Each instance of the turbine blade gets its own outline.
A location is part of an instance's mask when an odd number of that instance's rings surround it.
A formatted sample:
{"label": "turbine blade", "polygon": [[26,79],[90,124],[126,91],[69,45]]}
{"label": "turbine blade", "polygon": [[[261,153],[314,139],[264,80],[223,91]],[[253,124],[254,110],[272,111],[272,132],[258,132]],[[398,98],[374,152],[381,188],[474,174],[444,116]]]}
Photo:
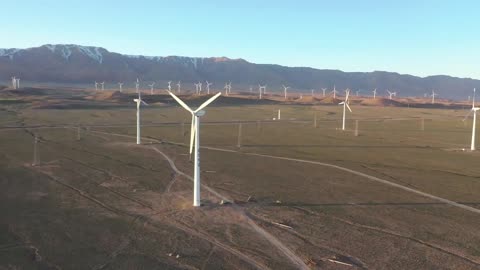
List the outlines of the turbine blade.
{"label": "turbine blade", "polygon": [[142,100],[141,99],[141,103],[147,106],[149,105],[149,104]]}
{"label": "turbine blade", "polygon": [[195,131],[195,116],[192,112],[191,130],[190,147],[190,155],[192,154],[194,141],[196,129]]}
{"label": "turbine blade", "polygon": [[351,113],[352,111],[350,107],[349,107],[348,103],[345,103],[346,106]]}
{"label": "turbine blade", "polygon": [[172,92],[168,91],[167,91],[180,105],[188,111],[192,113],[193,113],[193,110],[180,99],[175,95]]}
{"label": "turbine blade", "polygon": [[218,92],[218,93],[209,99],[197,108],[194,112],[195,113],[201,110],[211,103],[212,102],[221,95],[221,92]]}
{"label": "turbine blade", "polygon": [[343,101],[338,104],[338,105],[342,105],[346,102],[344,102]]}

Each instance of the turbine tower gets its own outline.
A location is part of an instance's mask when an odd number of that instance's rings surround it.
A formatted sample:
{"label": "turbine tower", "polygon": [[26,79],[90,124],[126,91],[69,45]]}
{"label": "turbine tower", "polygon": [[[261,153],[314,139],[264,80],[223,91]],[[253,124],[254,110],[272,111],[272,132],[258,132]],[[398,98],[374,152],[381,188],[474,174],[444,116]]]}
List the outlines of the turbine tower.
{"label": "turbine tower", "polygon": [[180,93],[181,91],[181,81],[178,81],[177,85],[176,83],[177,87],[177,93]]}
{"label": "turbine tower", "polygon": [[476,113],[480,108],[476,107],[475,106],[475,94],[476,90],[474,87],[473,92],[473,97],[472,108],[468,114],[467,114],[463,120],[464,121],[467,119],[469,115],[473,113],[472,133],[471,142],[471,146],[470,150],[473,151],[477,148],[475,146],[476,128]]}
{"label": "turbine tower", "polygon": [[325,93],[327,89],[325,88],[323,88],[321,89],[323,93],[323,97],[325,97]]}
{"label": "turbine tower", "polygon": [[171,81],[168,81],[168,91],[171,91]]}
{"label": "turbine tower", "polygon": [[282,85],[284,89],[284,99],[287,100],[287,91],[290,87],[283,85]]}
{"label": "turbine tower", "polygon": [[203,109],[221,95],[221,91],[209,99],[201,105],[195,110],[192,109],[176,96],[171,92],[168,93],[185,109],[191,113],[192,117],[191,127],[190,150],[190,156],[193,149],[195,143],[194,164],[194,191],[193,206],[197,207],[201,206],[200,193],[200,156],[199,158],[200,144],[199,140],[200,138],[200,117],[206,113]]}
{"label": "turbine tower", "polygon": [[376,90],[376,87],[373,91],[373,99],[376,99],[377,88]]}
{"label": "turbine tower", "polygon": [[123,83],[120,82],[118,83],[119,87],[119,91],[122,92],[122,89]]}
{"label": "turbine tower", "polygon": [[352,111],[348,104],[348,101],[350,90],[347,89],[346,94],[345,100],[344,101],[339,103],[339,105],[343,105],[343,117],[342,126],[342,130],[345,130],[346,111],[347,107],[350,112],[352,112]]}
{"label": "turbine tower", "polygon": [[95,90],[99,91],[98,90],[98,83],[99,82],[95,81]]}
{"label": "turbine tower", "polygon": [[101,82],[103,83],[100,83],[102,87],[102,91],[104,91],[104,86],[105,82]]}
{"label": "turbine tower", "polygon": [[13,89],[17,89],[17,84],[16,77],[15,76],[11,78],[12,82],[12,87]]}
{"label": "turbine tower", "polygon": [[19,89],[20,87],[20,80],[18,77],[16,80],[16,89]]}
{"label": "turbine tower", "polygon": [[136,114],[137,126],[137,138],[136,142],[137,144],[141,144],[140,127],[140,104],[149,105],[141,99],[141,94],[139,91],[138,95],[138,99],[134,99],[134,102],[136,102],[137,108]]}

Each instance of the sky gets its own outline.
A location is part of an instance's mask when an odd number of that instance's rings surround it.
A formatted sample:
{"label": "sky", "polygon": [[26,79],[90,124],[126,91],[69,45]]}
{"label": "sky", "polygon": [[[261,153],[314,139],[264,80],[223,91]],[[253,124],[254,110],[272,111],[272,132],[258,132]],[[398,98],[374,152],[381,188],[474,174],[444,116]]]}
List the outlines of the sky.
{"label": "sky", "polygon": [[225,56],[231,58],[242,58],[250,62],[365,72],[379,70],[419,76],[442,75],[480,79],[480,1],[419,0],[415,1],[345,0],[330,1],[316,0],[309,1],[255,0],[230,1],[226,0],[126,1],[99,0],[67,1],[17,0],[1,2],[0,48],[26,48],[49,44],[75,44],[103,47],[110,51],[126,54],[157,56],[176,55],[198,57]]}

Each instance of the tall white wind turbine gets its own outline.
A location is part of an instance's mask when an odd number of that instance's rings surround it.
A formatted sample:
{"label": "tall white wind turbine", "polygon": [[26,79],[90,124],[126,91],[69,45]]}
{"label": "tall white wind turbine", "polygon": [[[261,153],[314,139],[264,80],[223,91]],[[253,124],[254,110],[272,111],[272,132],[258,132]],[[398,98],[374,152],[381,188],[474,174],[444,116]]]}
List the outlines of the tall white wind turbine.
{"label": "tall white wind turbine", "polygon": [[334,88],[332,92],[330,93],[333,93],[333,98],[336,99],[336,93],[338,92],[335,87],[335,86],[334,84]]}
{"label": "tall white wind turbine", "polygon": [[377,88],[376,90],[376,87],[373,91],[373,99],[376,99]]}
{"label": "tall white wind turbine", "polygon": [[95,81],[95,90],[99,91],[98,90],[98,82]]}
{"label": "tall white wind turbine", "polygon": [[228,96],[228,90],[229,88],[228,83],[225,83],[224,89],[225,91],[225,95]]}
{"label": "tall white wind turbine", "polygon": [[100,83],[102,87],[103,88],[101,88],[103,92],[104,90],[104,86],[105,82],[101,82],[103,83]]}
{"label": "tall white wind turbine", "polygon": [[475,106],[475,93],[476,89],[474,87],[473,92],[473,97],[472,108],[468,114],[467,114],[463,120],[464,121],[467,119],[469,115],[473,113],[472,133],[471,142],[471,146],[470,150],[473,151],[477,148],[475,146],[476,128],[476,113],[480,108],[476,107]]}
{"label": "tall white wind turbine", "polygon": [[16,89],[19,89],[20,87],[20,80],[18,77],[16,80]]}
{"label": "tall white wind turbine", "polygon": [[120,82],[118,83],[119,87],[119,91],[122,92],[122,89],[123,83]]}
{"label": "tall white wind turbine", "polygon": [[206,81],[206,84],[207,94],[210,94],[210,87],[213,83]]}
{"label": "tall white wind turbine", "polygon": [[151,82],[153,83],[149,85],[151,92],[152,96],[153,94],[153,90],[155,83],[156,82]]}
{"label": "tall white wind turbine", "polygon": [[171,91],[171,81],[168,81],[168,91]]}
{"label": "tall white wind turbine", "polygon": [[141,94],[139,91],[138,95],[138,99],[134,99],[134,102],[136,102],[137,108],[136,114],[137,130],[137,138],[136,142],[137,144],[141,144],[141,140],[140,125],[140,104],[149,105],[141,99]]}
{"label": "tall white wind turbine", "polygon": [[12,82],[12,88],[15,89],[17,88],[17,81],[15,76],[11,78]]}
{"label": "tall white wind turbine", "polygon": [[284,89],[284,99],[287,100],[287,91],[290,87],[283,85],[282,85]]}
{"label": "tall white wind turbine", "polygon": [[181,81],[178,81],[177,85],[176,83],[177,87],[177,93],[180,93],[181,91]]}
{"label": "tall white wind turbine", "polygon": [[350,112],[352,112],[352,111],[348,104],[348,101],[350,90],[347,90],[346,92],[346,96],[344,101],[339,103],[339,105],[343,105],[343,117],[342,126],[342,130],[345,130],[346,111],[347,107]]}
{"label": "tall white wind turbine", "polygon": [[435,102],[435,96],[438,95],[438,94],[433,91],[435,90],[432,90],[432,95],[431,93],[432,100],[432,104],[436,103]]}
{"label": "tall white wind turbine", "polygon": [[323,88],[321,89],[323,93],[323,97],[325,97],[325,93],[327,89],[325,88]]}
{"label": "tall white wind turbine", "polygon": [[197,207],[201,206],[200,195],[200,160],[199,156],[200,144],[199,140],[200,138],[199,130],[200,126],[200,117],[206,113],[203,109],[221,95],[221,91],[209,99],[201,105],[195,110],[192,109],[176,96],[171,92],[168,93],[185,109],[191,113],[192,117],[191,129],[190,148],[190,154],[192,153],[193,147],[195,148],[194,159],[194,191],[193,206]]}
{"label": "tall white wind turbine", "polygon": [[139,81],[138,77],[135,84],[136,90],[136,92],[139,93]]}
{"label": "tall white wind turbine", "polygon": [[389,99],[392,99],[393,96],[396,96],[396,92],[390,92],[388,89],[387,91],[389,95]]}

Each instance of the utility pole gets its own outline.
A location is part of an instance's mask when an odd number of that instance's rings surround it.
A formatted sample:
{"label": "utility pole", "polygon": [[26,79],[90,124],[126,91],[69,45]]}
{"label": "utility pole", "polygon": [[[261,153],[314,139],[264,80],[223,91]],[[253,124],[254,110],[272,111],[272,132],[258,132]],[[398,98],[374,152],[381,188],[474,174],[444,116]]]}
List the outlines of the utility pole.
{"label": "utility pole", "polygon": [[38,138],[35,134],[34,141],[33,158],[32,166],[35,166],[39,165],[38,153],[37,149],[38,139]]}
{"label": "utility pole", "polygon": [[357,120],[355,120],[355,136],[359,136],[358,125],[359,127],[359,121]]}
{"label": "utility pole", "polygon": [[241,143],[242,127],[242,123],[239,123],[238,126],[238,132],[237,147],[240,148],[241,148]]}

